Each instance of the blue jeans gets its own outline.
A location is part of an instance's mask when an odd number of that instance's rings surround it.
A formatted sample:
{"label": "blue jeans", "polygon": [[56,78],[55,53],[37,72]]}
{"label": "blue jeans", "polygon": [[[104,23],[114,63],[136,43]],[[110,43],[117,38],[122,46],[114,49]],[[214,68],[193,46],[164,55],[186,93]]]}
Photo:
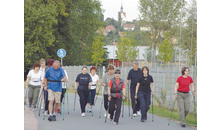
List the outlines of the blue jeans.
{"label": "blue jeans", "polygon": [[[90,92],[88,98],[88,103],[90,103],[90,105],[94,105],[94,100],[96,93],[96,89],[92,89],[94,90],[91,90],[91,94]],[[90,98],[91,96],[91,100],[90,102]]]}
{"label": "blue jeans", "polygon": [[138,97],[140,101],[141,116],[141,119],[145,119],[145,118],[147,115],[147,111],[148,111],[150,107],[149,107],[151,103],[151,99],[150,101],[151,97],[151,92],[147,93],[140,91],[138,91]]}

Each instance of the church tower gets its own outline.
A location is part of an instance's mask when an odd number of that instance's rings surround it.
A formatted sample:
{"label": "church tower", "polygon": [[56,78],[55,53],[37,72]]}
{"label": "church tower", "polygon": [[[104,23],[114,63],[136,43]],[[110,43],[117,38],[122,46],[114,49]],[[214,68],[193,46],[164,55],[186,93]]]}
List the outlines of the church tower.
{"label": "church tower", "polygon": [[121,1],[121,5],[120,12],[118,12],[118,20],[121,24],[122,27],[124,23],[125,25],[126,21],[126,12],[123,12],[123,3]]}

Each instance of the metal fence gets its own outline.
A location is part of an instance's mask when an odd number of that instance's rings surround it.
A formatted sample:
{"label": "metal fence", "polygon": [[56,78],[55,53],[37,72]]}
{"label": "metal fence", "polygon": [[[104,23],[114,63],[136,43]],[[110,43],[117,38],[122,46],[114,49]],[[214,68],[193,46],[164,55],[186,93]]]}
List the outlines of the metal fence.
{"label": "metal fence", "polygon": [[[154,89],[155,98],[154,99],[154,105],[160,106],[166,108],[171,109],[173,104],[174,99],[174,88],[176,81],[179,76],[181,76],[181,70],[178,68],[174,66],[166,67],[167,68],[156,66],[158,67],[152,68],[150,66],[149,70],[149,74],[153,77],[154,83],[155,88]],[[82,72],[82,67],[84,66],[63,66],[63,70],[64,69],[67,71],[69,79],[68,87],[73,87],[75,81],[78,74]],[[197,67],[193,66],[189,67],[190,71],[189,76],[191,76],[193,79],[195,90],[197,90]],[[122,67],[124,68],[120,68],[121,72],[121,78],[125,80],[126,81],[128,73],[133,68],[131,67]],[[103,65],[103,67],[97,67],[97,73],[99,76],[100,80],[102,80],[102,78],[106,71],[106,69]],[[193,99],[192,93],[190,88],[190,95],[191,107],[190,111],[194,110]],[[87,66],[88,68],[88,73],[92,66]],[[177,103],[176,101],[175,109],[178,110]],[[197,98],[194,99],[197,101]],[[127,90],[127,86],[126,84],[126,88]],[[100,94],[102,93],[100,90]]]}

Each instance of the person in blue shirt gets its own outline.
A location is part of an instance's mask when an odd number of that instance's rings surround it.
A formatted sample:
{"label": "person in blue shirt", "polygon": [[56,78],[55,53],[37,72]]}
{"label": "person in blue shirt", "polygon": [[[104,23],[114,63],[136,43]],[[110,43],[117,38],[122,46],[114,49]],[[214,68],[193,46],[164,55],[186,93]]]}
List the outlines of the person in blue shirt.
{"label": "person in blue shirt", "polygon": [[[56,59],[53,63],[53,67],[48,68],[45,75],[45,83],[46,89],[48,92],[49,108],[49,114],[50,114],[48,118],[49,121],[56,121],[56,114],[60,100],[62,89],[62,81],[65,81],[67,84],[67,80],[63,68],[60,68],[60,62],[57,60]],[[55,103],[53,115],[52,116],[53,103],[55,99]],[[49,82],[47,86],[47,78],[49,78]]]}
{"label": "person in blue shirt", "polygon": [[82,73],[79,74],[76,79],[75,84],[75,90],[77,90],[80,100],[81,114],[82,117],[85,117],[85,109],[87,102],[87,101],[89,94],[89,90],[92,84],[92,79],[90,75],[90,74],[87,73],[87,67],[83,67],[82,69]]}
{"label": "person in blue shirt", "polygon": [[[138,68],[138,64],[136,63],[133,64],[133,69],[130,70],[127,78],[127,83],[128,85],[130,81],[128,80],[131,80],[130,87],[130,94],[132,105],[133,113],[133,117],[137,117],[135,116],[140,115],[140,102],[139,98],[135,99],[135,95],[136,87],[139,77],[143,74],[141,74],[141,70],[142,69]],[[135,101],[136,99],[136,103]]]}

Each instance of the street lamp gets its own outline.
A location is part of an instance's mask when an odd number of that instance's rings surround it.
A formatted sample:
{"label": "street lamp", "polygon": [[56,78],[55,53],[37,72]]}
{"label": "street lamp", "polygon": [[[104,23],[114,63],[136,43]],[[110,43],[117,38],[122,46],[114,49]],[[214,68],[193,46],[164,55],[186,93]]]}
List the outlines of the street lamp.
{"label": "street lamp", "polygon": [[114,51],[115,39],[113,41],[113,66],[114,64]]}

